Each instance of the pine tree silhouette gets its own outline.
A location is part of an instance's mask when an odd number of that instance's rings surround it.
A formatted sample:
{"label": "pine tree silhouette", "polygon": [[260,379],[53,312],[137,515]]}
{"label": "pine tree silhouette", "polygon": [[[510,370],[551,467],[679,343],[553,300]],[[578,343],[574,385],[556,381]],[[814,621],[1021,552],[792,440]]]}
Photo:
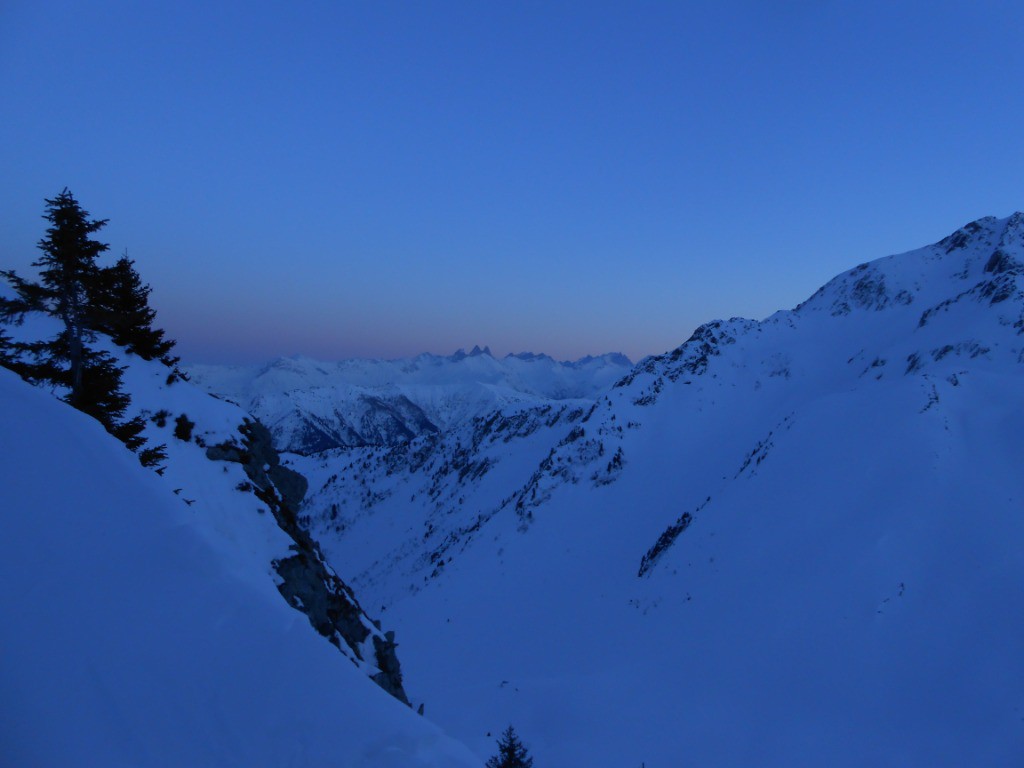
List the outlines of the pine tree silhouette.
{"label": "pine tree silhouette", "polygon": [[160,359],[172,366],[178,359],[167,357],[175,345],[175,341],[164,339],[164,331],[153,327],[156,313],[149,305],[148,298],[152,288],[142,282],[133,262],[125,253],[113,266],[101,269],[98,276],[95,306],[92,311],[95,329],[109,334],[115,343],[147,360]]}
{"label": "pine tree silhouette", "polygon": [[498,754],[490,758],[486,764],[486,768],[533,768],[533,758],[529,756],[527,750],[515,733],[514,728],[510,725],[502,734],[498,741]]}
{"label": "pine tree silhouette", "polygon": [[[62,320],[63,328],[53,339],[32,342],[6,343],[7,350],[0,350],[7,359],[5,363],[29,381],[48,383],[67,390],[66,402],[100,421],[104,428],[136,452],[147,442],[141,435],[146,423],[139,417],[126,420],[125,414],[131,398],[121,389],[122,370],[108,353],[91,347],[102,301],[102,270],[96,263],[97,256],[109,248],[90,237],[107,224],[106,220],[93,220],[66,187],[58,196],[46,200],[45,218],[51,225],[37,245],[44,254],[32,265],[39,268],[40,283],[21,278],[12,271],[0,273],[14,288],[17,298],[0,301],[0,314],[4,320],[15,321],[29,311],[42,310]],[[146,454],[147,460],[155,460],[159,452]],[[12,349],[20,354],[10,355]]]}
{"label": "pine tree silhouette", "polygon": [[89,318],[90,306],[95,295],[99,270],[95,262],[98,255],[108,249],[108,245],[90,237],[107,224],[107,220],[92,220],[66,187],[58,196],[46,200],[45,218],[51,225],[37,245],[44,254],[32,265],[39,268],[40,286],[23,282],[20,287],[25,292],[22,298],[28,302],[43,300],[51,312],[63,322],[64,330],[48,350],[50,360],[64,360],[68,364],[66,385],[71,389],[67,401],[77,409],[83,396],[86,342],[91,339]]}

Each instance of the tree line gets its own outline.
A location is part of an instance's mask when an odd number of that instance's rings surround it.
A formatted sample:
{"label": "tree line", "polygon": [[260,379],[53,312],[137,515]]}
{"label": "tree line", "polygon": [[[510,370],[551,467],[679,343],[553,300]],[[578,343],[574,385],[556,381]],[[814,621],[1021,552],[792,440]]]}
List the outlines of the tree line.
{"label": "tree line", "polygon": [[61,390],[67,403],[98,420],[104,428],[138,454],[143,466],[154,466],[166,457],[165,446],[145,446],[143,417],[126,418],[131,397],[122,390],[122,369],[111,354],[95,346],[97,333],[109,336],[113,343],[146,360],[158,360],[168,367],[168,384],[187,377],[176,367],[180,359],[170,354],[176,343],[154,326],[156,313],[149,305],[150,287],[144,283],[126,253],[110,266],[99,265],[98,257],[110,248],[92,237],[109,221],[92,219],[66,187],[59,195],[45,200],[44,219],[50,223],[38,245],[42,255],[31,265],[38,269],[38,280],[27,279],[8,269],[0,272],[15,294],[10,298],[0,296],[0,320],[18,326],[29,312],[42,312],[60,320],[61,330],[54,338],[18,342],[0,327],[0,363],[32,383],[49,385]]}

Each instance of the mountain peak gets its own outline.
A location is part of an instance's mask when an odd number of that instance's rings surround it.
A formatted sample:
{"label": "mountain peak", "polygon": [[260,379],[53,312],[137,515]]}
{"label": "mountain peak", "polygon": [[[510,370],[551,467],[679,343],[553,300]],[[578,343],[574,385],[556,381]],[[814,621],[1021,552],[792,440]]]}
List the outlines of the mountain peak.
{"label": "mountain peak", "polygon": [[1018,212],[1006,218],[984,217],[969,223],[932,245],[865,263],[837,276],[796,308],[798,312],[825,310],[835,317],[857,311],[876,311],[910,306],[923,307],[927,316],[929,310],[973,297],[995,304],[1020,294],[1013,281],[1024,269],[1024,214]]}
{"label": "mountain peak", "polygon": [[465,352],[464,348],[461,348],[448,358],[456,362],[468,358],[484,356],[493,357],[488,345],[482,348],[478,345],[474,345],[473,349],[468,353]]}

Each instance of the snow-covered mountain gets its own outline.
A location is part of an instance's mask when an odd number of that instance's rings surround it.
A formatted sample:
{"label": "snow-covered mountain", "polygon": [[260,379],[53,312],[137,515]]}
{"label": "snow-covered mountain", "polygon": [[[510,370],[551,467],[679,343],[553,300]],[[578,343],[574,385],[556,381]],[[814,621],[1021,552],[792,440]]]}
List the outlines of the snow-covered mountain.
{"label": "snow-covered mountain", "polygon": [[513,721],[541,765],[637,765],[1012,765],[1024,762],[1024,513],[1024,214],[975,221],[935,245],[865,264],[835,278],[799,307],[759,322],[737,319],[708,323],[675,351],[643,361],[592,404],[507,405],[436,435],[420,435],[405,445],[362,448],[289,459],[312,483],[304,514],[332,564],[400,631],[410,680],[439,724],[483,753],[491,730]]}
{"label": "snow-covered mountain", "polygon": [[[405,694],[393,634],[371,618],[295,518],[307,481],[281,464],[267,431],[236,405],[219,400],[173,376],[164,364],[139,359],[98,336],[94,345],[112,354],[123,369],[123,389],[131,395],[131,414],[144,416],[149,444],[167,446],[157,472],[140,466],[137,457],[86,416],[0,367],[0,450],[7,524],[0,551],[0,610],[5,619],[0,628],[0,691],[6,716],[0,730],[0,764],[7,765],[474,765],[477,759],[414,713]],[[62,327],[54,318],[33,312],[22,325],[6,329],[23,341],[53,337]]]}
{"label": "snow-covered mountain", "polygon": [[416,436],[435,434],[509,404],[544,405],[556,401],[591,400],[631,369],[631,362],[619,353],[561,363],[545,355],[523,353],[496,359],[486,347],[445,357],[427,354],[409,359],[324,362],[301,357],[280,358],[264,366],[228,366],[194,365],[187,368],[193,382],[211,393],[238,402],[270,428],[278,449],[307,454],[338,447],[388,446],[406,443]]}

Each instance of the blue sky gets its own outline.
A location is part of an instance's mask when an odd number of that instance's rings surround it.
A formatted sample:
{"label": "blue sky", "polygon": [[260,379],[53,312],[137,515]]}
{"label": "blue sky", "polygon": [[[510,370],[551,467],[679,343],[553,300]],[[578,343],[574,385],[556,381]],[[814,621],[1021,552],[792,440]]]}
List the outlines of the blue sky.
{"label": "blue sky", "polygon": [[760,317],[796,304],[836,273],[870,259],[933,242],[971,219],[1023,209],[1024,4],[917,2],[364,2],[66,2],[8,0],[0,5],[0,168],[0,266],[27,271],[43,228],[43,200],[67,185],[94,216],[112,220],[103,233],[115,256],[126,248],[153,289],[153,302],[186,361],[259,361],[283,354],[392,357],[488,343],[496,353],[531,350],[568,358],[614,350],[638,357],[675,347],[701,322],[728,316]]}

